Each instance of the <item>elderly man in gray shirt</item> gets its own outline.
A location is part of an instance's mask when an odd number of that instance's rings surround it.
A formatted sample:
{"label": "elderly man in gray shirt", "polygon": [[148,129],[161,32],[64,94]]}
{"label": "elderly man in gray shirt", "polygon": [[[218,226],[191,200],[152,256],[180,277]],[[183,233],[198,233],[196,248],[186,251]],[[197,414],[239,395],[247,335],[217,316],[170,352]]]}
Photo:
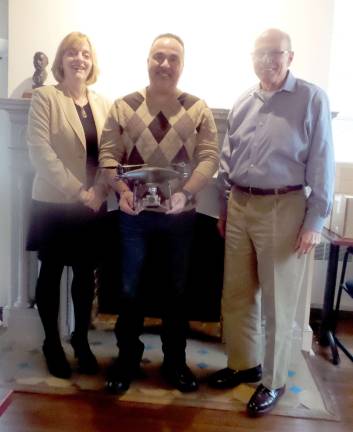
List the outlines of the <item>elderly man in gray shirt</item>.
{"label": "elderly man in gray shirt", "polygon": [[[256,41],[253,56],[254,70],[261,83],[240,97],[230,112],[227,132],[221,154],[219,177],[222,193],[223,208],[218,228],[226,240],[225,274],[222,307],[225,340],[227,345],[228,367],[217,372],[210,377],[209,384],[217,388],[232,388],[242,383],[262,381],[247,405],[248,415],[256,416],[269,412],[284,393],[291,347],[291,336],[307,255],[320,241],[320,232],[332,206],[334,178],[334,161],[329,103],[325,92],[313,84],[294,77],[289,68],[294,56],[289,35],[279,30],[271,29],[262,33]],[[262,348],[261,319],[264,319],[265,344]],[[310,187],[309,195],[305,193],[305,185]]]}

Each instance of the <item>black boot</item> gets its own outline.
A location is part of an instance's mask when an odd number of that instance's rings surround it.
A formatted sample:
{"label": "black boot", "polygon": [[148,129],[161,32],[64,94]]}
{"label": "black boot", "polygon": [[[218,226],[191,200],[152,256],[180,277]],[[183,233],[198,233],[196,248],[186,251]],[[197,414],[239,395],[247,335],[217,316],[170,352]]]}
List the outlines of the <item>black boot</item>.
{"label": "black boot", "polygon": [[94,375],[98,373],[99,367],[96,358],[92,352],[89,345],[88,341],[86,337],[80,337],[73,333],[72,334],[70,342],[73,348],[75,356],[78,361],[78,369],[80,373],[88,375]]}
{"label": "black boot", "polygon": [[49,371],[52,375],[56,377],[65,379],[70,378],[71,374],[71,369],[66,357],[65,353],[60,342],[61,341],[52,341],[45,339],[42,349],[47,365]]}

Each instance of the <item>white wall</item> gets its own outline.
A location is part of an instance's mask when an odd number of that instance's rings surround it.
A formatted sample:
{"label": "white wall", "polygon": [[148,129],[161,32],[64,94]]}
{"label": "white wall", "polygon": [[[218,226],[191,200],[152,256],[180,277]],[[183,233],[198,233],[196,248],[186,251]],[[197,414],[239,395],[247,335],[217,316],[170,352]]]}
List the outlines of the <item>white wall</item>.
{"label": "white wall", "polygon": [[348,120],[348,117],[353,123],[353,107],[350,87],[351,89],[353,61],[352,52],[353,28],[352,24],[353,8],[353,2],[350,0],[335,0],[335,7],[334,22],[332,40],[332,49],[330,67],[330,80],[329,93],[331,101],[331,106],[334,111],[339,111],[339,116]]}
{"label": "white wall", "polygon": [[164,0],[102,0],[98,2],[86,0],[35,0],[29,1],[11,0],[9,7],[9,95],[17,97],[22,95],[23,81],[33,74],[32,58],[36,50],[44,51],[52,62],[58,42],[71,30],[80,30],[88,34],[96,47],[102,74],[95,88],[113,99],[143,86],[147,83],[146,58],[151,41],[159,33],[169,31],[177,33],[184,39],[186,47],[185,67],[180,87],[205,99],[211,107],[229,108],[240,93],[256,81],[251,66],[250,55],[254,40],[259,33],[269,27],[278,27],[289,32],[292,36],[295,55],[293,70],[297,75],[328,88],[329,50],[332,31],[333,0],[202,0],[180,0],[172,2]]}
{"label": "white wall", "polygon": [[[9,195],[9,185],[7,144],[9,136],[8,124],[6,116],[4,112],[0,111],[0,240],[0,305],[4,305],[7,301],[6,297],[7,289],[9,282],[9,254],[10,234]],[[8,39],[8,4],[7,0],[0,0],[0,38]],[[3,58],[0,62],[0,97],[6,97],[8,84],[7,75],[7,59]]]}
{"label": "white wall", "polygon": [[[0,38],[4,39],[8,39],[8,0],[0,0]],[[8,84],[7,82],[8,78],[7,73],[8,61],[5,57],[0,60],[0,97],[7,97],[7,90]]]}
{"label": "white wall", "polygon": [[[185,66],[180,88],[205,98],[211,107],[230,108],[237,96],[246,88],[254,83],[256,79],[252,71],[250,55],[254,40],[259,33],[269,27],[278,27],[291,34],[295,55],[292,70],[298,76],[316,83],[324,88],[328,88],[334,2],[338,0],[180,0],[172,2],[165,0],[60,0],[9,0],[9,21],[6,20],[7,0],[0,0],[0,31],[9,32],[9,69],[7,94],[12,97],[21,97],[23,90],[31,87],[31,77],[34,71],[32,61],[34,52],[40,50],[46,53],[52,63],[57,45],[66,34],[74,30],[80,30],[88,34],[96,48],[102,74],[95,88],[112,99],[144,86],[147,82],[146,59],[151,40],[158,34],[169,31],[179,34],[185,40],[186,52]],[[8,179],[3,176],[7,169],[7,149],[3,146],[8,140],[8,133],[3,114],[0,113],[0,228],[0,238],[7,240],[9,234],[8,201]],[[0,240],[0,305],[4,304],[2,294],[8,281],[1,279],[7,264],[6,250]],[[46,84],[54,82],[50,74]]]}

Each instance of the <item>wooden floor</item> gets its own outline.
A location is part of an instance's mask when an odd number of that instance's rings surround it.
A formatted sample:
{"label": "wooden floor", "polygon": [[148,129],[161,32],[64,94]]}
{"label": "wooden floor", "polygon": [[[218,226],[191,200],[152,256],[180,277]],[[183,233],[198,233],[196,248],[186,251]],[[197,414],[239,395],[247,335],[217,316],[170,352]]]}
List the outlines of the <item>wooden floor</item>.
{"label": "wooden floor", "polygon": [[[187,431],[202,432],[242,432],[257,430],[263,432],[329,432],[351,432],[353,428],[353,363],[341,352],[342,363],[337,367],[328,362],[329,352],[321,348],[314,341],[314,349],[317,355],[313,359],[315,367],[326,385],[326,389],[334,396],[341,419],[339,422],[302,419],[270,415],[257,419],[249,419],[245,413],[237,414],[227,411],[167,406],[145,405],[133,403],[117,403],[114,398],[105,395],[53,396],[23,393],[13,393],[12,402],[0,418],[0,432],[42,432],[46,431],[75,432],[111,432],[116,431],[133,432],[183,432]],[[343,333],[345,342],[353,350],[353,320],[350,318],[341,325],[340,333]]]}

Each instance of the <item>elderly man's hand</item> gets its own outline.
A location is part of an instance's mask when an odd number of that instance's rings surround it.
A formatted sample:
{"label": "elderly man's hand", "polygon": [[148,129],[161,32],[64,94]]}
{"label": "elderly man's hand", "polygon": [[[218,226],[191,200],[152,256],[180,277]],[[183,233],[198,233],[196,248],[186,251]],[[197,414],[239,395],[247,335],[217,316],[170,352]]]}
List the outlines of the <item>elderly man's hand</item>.
{"label": "elderly man's hand", "polygon": [[309,230],[307,231],[301,231],[298,237],[296,244],[295,249],[298,254],[298,257],[300,257],[304,254],[306,254],[310,253],[312,249],[320,243],[321,239],[321,235],[320,233],[316,231]]}
{"label": "elderly man's hand", "polygon": [[177,192],[172,195],[170,199],[171,209],[166,212],[166,214],[177,214],[181,213],[184,209],[186,204],[186,197],[184,193],[180,192]]}

